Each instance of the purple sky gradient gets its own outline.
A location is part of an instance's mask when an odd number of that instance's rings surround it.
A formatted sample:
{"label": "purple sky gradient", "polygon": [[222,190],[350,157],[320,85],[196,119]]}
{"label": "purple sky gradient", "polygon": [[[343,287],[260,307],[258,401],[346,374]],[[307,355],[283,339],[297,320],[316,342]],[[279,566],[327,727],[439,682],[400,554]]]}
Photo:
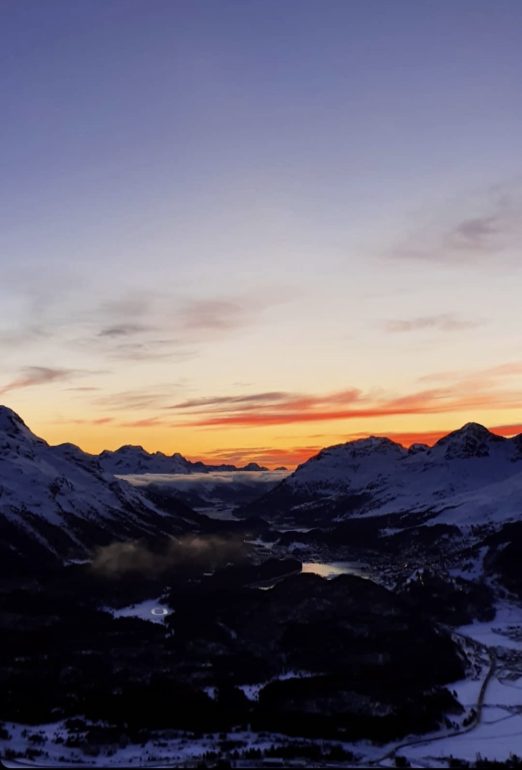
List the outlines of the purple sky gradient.
{"label": "purple sky gradient", "polygon": [[[187,400],[235,397],[261,392],[325,394],[357,388],[380,401],[414,392],[419,378],[457,369],[471,372],[520,361],[520,259],[522,191],[522,4],[517,0],[187,0],[0,0],[0,271],[0,345],[10,402],[51,439],[64,439],[79,411],[94,422],[112,416],[103,405],[134,388],[139,409],[128,409],[127,422],[146,420],[157,426],[162,406]],[[474,414],[359,421],[353,430],[436,430],[468,417],[502,425],[517,421],[517,409],[491,397],[491,407]],[[179,424],[179,437],[170,427],[147,434],[150,446],[210,450],[227,442]],[[89,432],[77,426],[69,438],[92,448],[141,438],[115,430],[110,419]],[[277,432],[228,430],[230,446],[285,444]],[[67,372],[33,387],[11,388],[41,370]],[[347,425],[332,420],[330,435],[339,436]],[[311,429],[303,422],[300,437],[306,444]]]}

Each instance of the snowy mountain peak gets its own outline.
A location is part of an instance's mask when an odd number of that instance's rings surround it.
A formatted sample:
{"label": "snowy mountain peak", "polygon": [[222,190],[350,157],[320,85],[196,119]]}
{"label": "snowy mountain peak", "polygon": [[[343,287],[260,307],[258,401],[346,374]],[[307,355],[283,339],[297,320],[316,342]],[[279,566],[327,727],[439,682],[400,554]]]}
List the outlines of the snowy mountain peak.
{"label": "snowy mountain peak", "polygon": [[6,433],[11,436],[18,435],[23,435],[29,437],[34,437],[20,416],[10,408],[4,405],[0,405],[0,433]]}
{"label": "snowy mountain peak", "polygon": [[493,434],[485,427],[477,423],[470,422],[466,424],[461,428],[449,434],[441,439],[435,444],[435,448],[443,448],[446,458],[456,458],[485,457],[489,455],[491,444],[506,441],[503,437]]}
{"label": "snowy mountain peak", "polygon": [[138,445],[127,444],[123,445],[113,452],[110,450],[106,450],[101,454],[113,454],[117,453],[122,455],[125,454],[132,454],[149,455],[143,447],[144,446]]}
{"label": "snowy mountain peak", "polygon": [[134,445],[124,445],[116,450],[104,450],[98,457],[100,463],[105,472],[121,475],[148,473],[190,473],[191,463],[180,454],[176,454],[170,457],[159,451],[152,453],[147,452],[142,446]]}
{"label": "snowy mountain peak", "polygon": [[47,446],[47,443],[33,434],[18,414],[6,406],[0,406],[0,459],[11,457],[17,455],[32,458],[39,447]]}
{"label": "snowy mountain peak", "polygon": [[448,435],[453,435],[457,434],[469,436],[480,437],[490,437],[494,435],[484,426],[482,424],[474,422],[468,422],[459,429]]}
{"label": "snowy mountain peak", "polygon": [[357,448],[366,449],[373,451],[388,451],[397,452],[398,448],[400,450],[403,448],[399,444],[386,437],[378,436],[369,436],[369,437],[352,442]]}
{"label": "snowy mountain peak", "polygon": [[522,511],[522,437],[506,438],[496,435],[477,423],[469,423],[440,440],[432,447],[416,444],[408,450],[390,440],[372,437],[328,448],[301,465],[262,500],[262,510],[273,510],[286,521],[290,519],[300,520],[304,517],[314,524],[322,522],[323,517],[349,518],[354,515],[379,515],[400,513],[429,512],[433,522],[463,525],[501,522],[519,517]]}
{"label": "snowy mountain peak", "polygon": [[324,449],[298,467],[294,473],[283,483],[290,487],[303,483],[321,483],[325,490],[329,485],[350,488],[352,481],[365,477],[366,469],[371,469],[372,475],[376,470],[382,471],[400,461],[408,454],[406,449],[388,438],[372,436],[367,438],[360,439],[329,447]]}
{"label": "snowy mountain peak", "polygon": [[386,437],[371,436],[364,438],[355,440],[329,447],[322,450],[308,462],[319,460],[323,460],[328,457],[348,457],[352,458],[361,457],[365,457],[369,455],[391,455],[396,456],[404,454],[407,451],[399,444]]}

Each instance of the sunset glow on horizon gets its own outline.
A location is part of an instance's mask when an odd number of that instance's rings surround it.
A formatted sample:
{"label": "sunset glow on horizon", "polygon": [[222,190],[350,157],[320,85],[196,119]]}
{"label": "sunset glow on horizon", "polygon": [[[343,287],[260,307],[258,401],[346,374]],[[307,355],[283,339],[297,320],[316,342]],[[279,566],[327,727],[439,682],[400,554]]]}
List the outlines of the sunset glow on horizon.
{"label": "sunset glow on horizon", "polygon": [[326,446],[370,435],[386,436],[405,445],[433,442],[467,422],[480,422],[501,436],[522,433],[521,265],[522,207],[520,74],[522,3],[484,0],[396,0],[247,0],[129,0],[105,3],[86,0],[4,0],[0,9],[1,52],[10,65],[0,72],[3,99],[0,206],[1,275],[0,290],[1,402],[17,411],[33,431],[51,443],[73,442],[90,453],[136,443],[150,451],[179,452],[190,459],[293,467]]}

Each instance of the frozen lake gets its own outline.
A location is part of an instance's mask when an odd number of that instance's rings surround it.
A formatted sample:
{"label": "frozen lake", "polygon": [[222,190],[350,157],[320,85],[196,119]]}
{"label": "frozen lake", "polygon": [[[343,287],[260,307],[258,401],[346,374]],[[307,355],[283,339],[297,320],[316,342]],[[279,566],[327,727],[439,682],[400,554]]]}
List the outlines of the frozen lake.
{"label": "frozen lake", "polygon": [[328,579],[344,574],[349,574],[368,579],[369,577],[364,567],[361,563],[348,561],[337,561],[335,562],[303,562],[302,569],[302,573],[312,573]]}

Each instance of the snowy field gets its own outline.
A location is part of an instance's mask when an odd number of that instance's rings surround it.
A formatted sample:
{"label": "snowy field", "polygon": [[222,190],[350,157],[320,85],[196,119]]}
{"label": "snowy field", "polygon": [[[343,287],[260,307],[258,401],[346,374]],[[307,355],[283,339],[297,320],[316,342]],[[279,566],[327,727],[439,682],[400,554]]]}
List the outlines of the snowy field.
{"label": "snowy field", "polygon": [[[35,728],[29,728],[11,723],[5,724],[12,737],[8,745],[24,750],[35,734],[41,737],[38,746],[43,755],[35,757],[34,764],[23,759],[10,761],[3,756],[5,767],[121,767],[148,767],[195,766],[208,755],[217,753],[226,754],[223,750],[224,745],[246,752],[254,750],[263,751],[291,745],[292,741],[285,735],[269,733],[254,733],[242,730],[225,733],[212,733],[201,735],[171,731],[153,734],[145,745],[130,744],[123,747],[115,741],[114,745],[105,746],[97,752],[94,748],[85,753],[81,749],[64,746],[63,741],[67,739],[67,729],[62,721]],[[345,747],[338,741],[299,739],[293,742],[303,746],[320,746],[327,752],[330,748]],[[242,767],[259,767],[259,760],[247,758],[240,763]],[[346,763],[327,763],[331,766],[346,767]],[[299,766],[304,767],[306,762],[300,761]],[[270,766],[265,759],[262,766]],[[3,750],[0,740],[0,756]],[[103,723],[97,725],[103,729]]]}
{"label": "snowy field", "polygon": [[118,609],[103,607],[104,611],[109,612],[114,618],[130,617],[134,617],[157,623],[163,623],[166,616],[172,613],[171,609],[161,603],[161,599],[151,599],[138,603],[134,604]]}
{"label": "snowy field", "polygon": [[[398,744],[397,754],[406,757],[414,767],[447,767],[450,756],[475,762],[479,754],[484,758],[504,761],[514,754],[522,757],[522,609],[519,605],[503,603],[498,606],[494,621],[469,624],[457,629],[458,634],[476,643],[481,654],[495,657],[495,670],[485,690],[484,700],[479,722],[468,731],[458,735],[439,734],[423,738],[411,737],[411,745]],[[449,689],[455,691],[467,714],[476,707],[488,667],[484,665],[478,677],[449,685]],[[385,758],[385,750],[380,755],[383,759],[382,766],[394,766],[394,756]]]}

